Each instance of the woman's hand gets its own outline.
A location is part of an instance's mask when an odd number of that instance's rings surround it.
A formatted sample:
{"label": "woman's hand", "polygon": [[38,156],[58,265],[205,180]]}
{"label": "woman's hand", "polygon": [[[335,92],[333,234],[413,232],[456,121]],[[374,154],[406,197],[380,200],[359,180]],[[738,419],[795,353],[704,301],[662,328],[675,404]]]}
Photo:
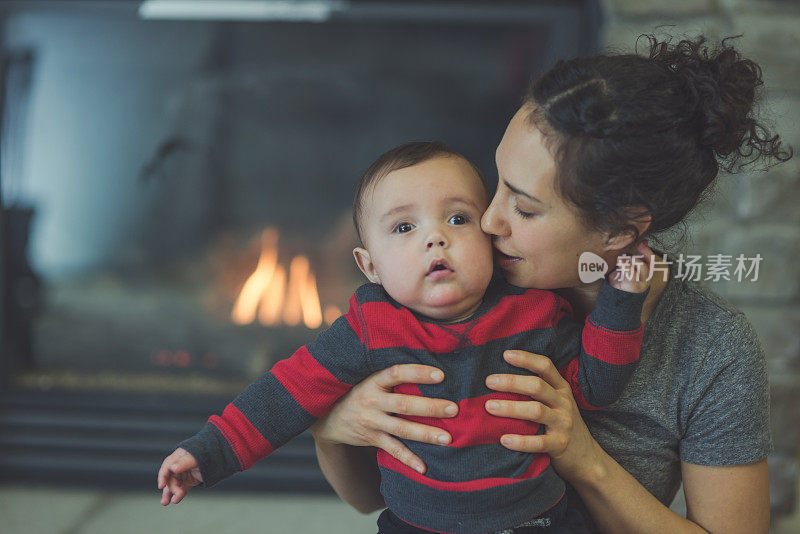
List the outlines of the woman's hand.
{"label": "woman's hand", "polygon": [[568,383],[558,372],[551,360],[545,356],[518,350],[504,351],[504,359],[512,365],[530,370],[539,376],[497,374],[488,376],[486,382],[489,388],[498,391],[518,393],[530,396],[532,401],[509,401],[495,400],[487,401],[486,408],[491,415],[534,421],[546,426],[545,434],[528,436],[509,434],[501,436],[501,442],[505,447],[517,451],[548,454],[556,471],[562,478],[574,483],[595,475],[593,469],[600,465],[602,450],[589,432],[581,416]]}
{"label": "woman's hand", "polygon": [[450,444],[451,436],[444,430],[403,419],[392,414],[440,418],[456,416],[458,409],[457,404],[446,400],[392,393],[392,387],[405,383],[431,384],[440,382],[444,377],[442,371],[434,367],[412,364],[404,364],[393,366],[373,374],[358,384],[337,402],[330,412],[311,427],[312,434],[317,441],[362,446],[373,446],[384,450],[398,460],[421,473],[425,473],[426,465],[402,443],[395,437],[434,444]]}

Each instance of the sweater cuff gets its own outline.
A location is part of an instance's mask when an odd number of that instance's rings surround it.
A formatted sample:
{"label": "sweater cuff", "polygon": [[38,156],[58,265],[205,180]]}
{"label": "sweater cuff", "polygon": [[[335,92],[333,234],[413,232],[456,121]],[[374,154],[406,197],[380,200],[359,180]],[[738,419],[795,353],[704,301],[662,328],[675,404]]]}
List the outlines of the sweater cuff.
{"label": "sweater cuff", "polygon": [[212,423],[207,423],[197,434],[181,442],[177,446],[182,448],[194,456],[198,463],[203,481],[199,486],[203,487],[210,487],[234,473],[240,471],[241,467],[233,451],[219,430]]}
{"label": "sweater cuff", "polygon": [[604,281],[599,291],[595,306],[588,319],[594,324],[613,331],[632,331],[638,329],[641,325],[641,316],[643,304],[649,292],[650,288],[640,293],[633,293],[617,289]]}

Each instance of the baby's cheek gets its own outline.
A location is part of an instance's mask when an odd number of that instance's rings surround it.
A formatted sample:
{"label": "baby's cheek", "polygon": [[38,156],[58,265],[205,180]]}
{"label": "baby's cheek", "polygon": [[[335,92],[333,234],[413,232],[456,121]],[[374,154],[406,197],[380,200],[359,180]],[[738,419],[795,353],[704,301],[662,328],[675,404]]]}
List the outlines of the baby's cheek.
{"label": "baby's cheek", "polygon": [[381,284],[389,295],[394,299],[405,306],[409,306],[413,304],[416,297],[414,294],[414,289],[411,285],[410,275],[408,277],[408,269],[405,276],[400,275],[395,271],[387,270]]}

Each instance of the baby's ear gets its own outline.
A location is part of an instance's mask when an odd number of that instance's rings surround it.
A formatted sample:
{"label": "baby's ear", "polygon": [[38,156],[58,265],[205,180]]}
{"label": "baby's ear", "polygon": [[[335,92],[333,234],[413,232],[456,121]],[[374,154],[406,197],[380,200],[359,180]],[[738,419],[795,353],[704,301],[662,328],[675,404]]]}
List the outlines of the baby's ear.
{"label": "baby's ear", "polygon": [[371,259],[370,253],[365,248],[357,247],[352,251],[357,265],[362,272],[371,282],[379,284],[381,283],[374,264]]}

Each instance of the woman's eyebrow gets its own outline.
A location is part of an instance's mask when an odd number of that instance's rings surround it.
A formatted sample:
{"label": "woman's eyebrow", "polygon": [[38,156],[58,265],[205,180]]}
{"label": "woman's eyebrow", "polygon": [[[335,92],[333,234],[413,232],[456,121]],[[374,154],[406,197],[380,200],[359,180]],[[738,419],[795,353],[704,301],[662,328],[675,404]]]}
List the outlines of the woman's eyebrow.
{"label": "woman's eyebrow", "polygon": [[504,185],[510,190],[514,193],[518,195],[523,196],[533,201],[541,204],[545,204],[545,203],[533,196],[508,183],[506,180],[502,180]]}

